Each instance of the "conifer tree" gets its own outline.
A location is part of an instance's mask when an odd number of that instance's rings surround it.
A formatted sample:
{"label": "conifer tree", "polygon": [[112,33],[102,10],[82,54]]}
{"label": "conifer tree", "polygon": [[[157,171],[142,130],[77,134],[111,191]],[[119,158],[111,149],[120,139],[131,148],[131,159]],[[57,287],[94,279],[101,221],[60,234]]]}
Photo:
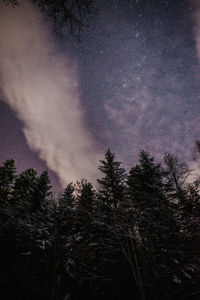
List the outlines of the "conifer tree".
{"label": "conifer tree", "polygon": [[34,202],[34,193],[35,193],[38,182],[38,174],[36,170],[32,168],[30,168],[17,176],[13,190],[13,196],[12,194],[13,201],[13,205],[14,203],[16,214],[17,212],[21,218],[24,214],[28,216],[31,210],[32,206]]}
{"label": "conifer tree", "polygon": [[34,168],[30,168],[17,176],[12,193],[12,207],[14,214],[14,226],[13,230],[15,237],[14,241],[15,247],[15,262],[13,267],[17,272],[16,276],[18,281],[18,289],[16,293],[21,298],[31,297],[40,297],[44,291],[46,283],[44,283],[46,270],[46,265],[48,261],[47,255],[49,251],[49,247],[52,243],[50,234],[51,220],[49,207],[50,205],[48,197],[50,196],[50,180],[46,171],[40,177]]}
{"label": "conifer tree", "polygon": [[69,274],[68,262],[69,258],[69,248],[71,236],[73,236],[74,224],[74,211],[75,201],[74,192],[75,188],[73,183],[68,183],[62,194],[59,198],[56,206],[55,207],[53,237],[54,235],[53,250],[53,255],[54,281],[53,285],[55,285],[55,297],[63,297],[71,291],[73,286],[73,283]]}
{"label": "conifer tree", "polygon": [[75,201],[74,192],[75,188],[73,183],[69,183],[66,187],[63,193],[59,199],[58,202],[57,210],[59,234],[61,238],[63,237],[67,237],[70,232],[71,234],[72,229],[72,225],[74,221],[74,212],[73,207],[74,209]]}
{"label": "conifer tree", "polygon": [[[134,228],[136,234],[137,248],[137,254],[139,258],[140,267],[142,271],[143,279],[146,285],[146,289],[150,291],[150,285],[157,284],[158,300],[161,295],[167,299],[171,297],[167,293],[170,284],[172,285],[174,281],[178,281],[177,276],[181,276],[178,271],[181,259],[179,250],[180,244],[175,244],[174,239],[178,243],[180,236],[180,232],[178,226],[174,217],[170,202],[166,196],[169,190],[169,186],[166,182],[165,178],[166,174],[161,165],[154,162],[154,158],[147,153],[143,151],[140,154],[139,164],[132,168],[129,174],[127,183],[128,185],[128,194],[131,207],[132,205]],[[161,294],[159,294],[159,288]]]}
{"label": "conifer tree", "polygon": [[8,299],[16,297],[21,300],[29,299],[50,300],[67,299],[70,294],[71,299],[139,299],[143,300],[178,299],[189,298],[199,294],[199,286],[200,270],[198,262],[199,257],[200,191],[199,178],[189,184],[184,180],[187,173],[186,165],[174,155],[165,155],[165,168],[155,162],[153,157],[144,151],[140,153],[139,163],[132,168],[126,182],[126,174],[120,163],[115,161],[114,155],[108,148],[99,168],[103,174],[103,178],[98,180],[98,191],[96,192],[91,184],[85,180],[68,184],[60,198],[56,202],[51,192],[50,180],[46,170],[39,176],[36,170],[30,168],[18,175],[15,174],[15,164],[12,159],[0,166],[0,249],[1,253],[0,264],[0,294],[7,294]]}
{"label": "conifer tree", "polygon": [[38,211],[42,209],[42,207],[48,199],[48,198],[51,194],[51,190],[50,179],[47,171],[43,171],[41,175],[37,178],[37,183],[35,187],[35,191],[33,193],[33,204],[32,211],[37,210],[35,211],[39,210]]}
{"label": "conifer tree", "polygon": [[[11,159],[5,162],[0,168],[0,295],[8,295],[12,290],[8,291],[8,287],[11,288],[11,286],[16,285],[12,282],[13,278],[10,268],[14,265],[15,259],[15,233],[14,235],[15,221],[14,214],[11,203],[12,201],[11,195],[12,193],[12,188],[15,181],[16,172],[15,161]],[[12,298],[12,292],[10,296]]]}
{"label": "conifer tree", "polygon": [[95,197],[94,190],[92,184],[84,180],[80,180],[82,181],[76,183],[75,190],[76,197],[75,198],[73,221],[72,229],[67,239],[67,262],[66,266],[74,282],[79,282],[77,288],[83,292],[83,287],[85,287],[89,284],[93,284],[89,281],[95,279],[91,277],[94,260],[90,245],[92,243],[93,235],[93,230],[92,226],[93,218],[93,204]]}
{"label": "conifer tree", "polygon": [[[130,275],[130,268],[127,264],[122,245],[127,234],[126,221],[127,200],[126,191],[126,175],[125,171],[121,166],[121,162],[115,161],[115,155],[108,149],[105,154],[105,160],[101,160],[100,163],[99,169],[103,174],[104,177],[98,180],[98,186],[97,201],[95,209],[95,228],[97,239],[97,243],[96,250],[99,254],[100,258],[99,263],[99,274],[101,274],[102,282],[100,280],[100,287],[102,283],[106,284],[108,289],[118,291],[117,293],[122,296],[122,290],[125,295],[127,288],[127,281]],[[119,288],[119,283],[116,282],[120,282],[121,292]],[[133,285],[135,289],[135,281]],[[109,272],[105,271],[109,269]]]}
{"label": "conifer tree", "polygon": [[81,182],[77,183],[77,188],[78,192],[77,199],[77,208],[76,213],[77,225],[79,225],[81,229],[82,228],[90,227],[92,219],[93,208],[94,196],[95,196],[92,184],[86,181],[87,180],[82,180]]}
{"label": "conifer tree", "polygon": [[104,177],[97,180],[99,187],[98,192],[98,196],[104,211],[107,216],[107,219],[111,220],[114,216],[114,210],[117,214],[116,209],[120,206],[124,204],[125,200],[125,183],[126,175],[125,171],[121,166],[121,162],[115,161],[115,155],[108,149],[105,154],[105,160],[100,161],[101,165],[99,166],[99,170],[103,173]]}
{"label": "conifer tree", "polygon": [[10,196],[13,183],[16,175],[16,171],[15,160],[11,159],[9,160],[8,160],[1,166],[0,167],[0,204],[1,208],[6,204]]}

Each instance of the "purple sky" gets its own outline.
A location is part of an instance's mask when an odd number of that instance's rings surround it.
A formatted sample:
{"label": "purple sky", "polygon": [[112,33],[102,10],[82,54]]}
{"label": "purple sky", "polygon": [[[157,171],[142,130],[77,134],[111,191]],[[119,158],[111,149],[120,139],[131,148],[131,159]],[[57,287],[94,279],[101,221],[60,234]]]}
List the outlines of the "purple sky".
{"label": "purple sky", "polygon": [[[58,42],[60,51],[71,55],[76,62],[76,67],[78,75],[78,84],[80,95],[80,105],[84,118],[84,130],[89,134],[94,146],[94,151],[104,152],[107,147],[111,148],[127,169],[137,161],[139,151],[143,149],[149,151],[159,159],[165,152],[171,152],[181,156],[187,161],[191,160],[194,141],[199,138],[200,110],[200,75],[194,33],[194,26],[192,2],[184,1],[120,1],[114,0],[110,1],[102,0],[97,15],[93,19],[90,27],[82,35],[80,43],[68,34]],[[40,172],[48,166],[40,159],[37,153],[30,149],[22,132],[23,122],[18,119],[15,113],[4,103],[0,101],[0,161],[4,161],[8,158],[15,158],[17,162],[17,167],[19,171],[33,166]],[[53,185],[59,187],[57,176],[50,171]]]}

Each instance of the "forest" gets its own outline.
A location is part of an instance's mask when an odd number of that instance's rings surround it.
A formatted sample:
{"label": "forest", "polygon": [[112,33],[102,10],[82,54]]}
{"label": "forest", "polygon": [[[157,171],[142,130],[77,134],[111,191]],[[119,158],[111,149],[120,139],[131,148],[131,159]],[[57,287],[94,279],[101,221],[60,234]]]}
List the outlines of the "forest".
{"label": "forest", "polygon": [[[189,183],[187,179],[190,171],[185,162],[177,156],[170,154],[164,154],[163,163],[159,163],[148,153],[144,151],[140,153],[138,163],[127,173],[116,159],[114,154],[108,149],[105,153],[105,158],[98,164],[103,178],[98,179],[96,187],[84,179],[75,183],[68,183],[62,194],[56,197],[51,190],[50,179],[46,170],[40,176],[35,169],[31,168],[17,174],[15,160],[10,159],[0,165],[0,295],[6,295],[1,299],[14,299],[18,300],[33,299],[51,300],[108,299],[199,299],[200,295],[199,285],[200,273],[199,262],[200,193],[199,195],[200,178],[196,177]],[[195,159],[198,164],[199,156],[198,151]]]}

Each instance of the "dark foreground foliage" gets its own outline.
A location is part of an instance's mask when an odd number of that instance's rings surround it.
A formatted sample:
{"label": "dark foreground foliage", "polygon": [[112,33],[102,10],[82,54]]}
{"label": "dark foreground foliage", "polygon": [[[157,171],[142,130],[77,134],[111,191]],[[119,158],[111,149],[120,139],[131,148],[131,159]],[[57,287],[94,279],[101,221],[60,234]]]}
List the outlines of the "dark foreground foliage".
{"label": "dark foreground foliage", "polygon": [[6,295],[1,299],[16,299],[20,300],[31,299],[45,300],[114,299],[199,299],[200,295],[199,286],[199,260],[200,256],[199,247],[200,208],[199,179],[193,180],[192,184],[186,184],[185,180],[188,175],[188,169],[185,163],[175,156],[169,154],[165,155],[163,166],[156,163],[152,157],[146,152],[141,152],[138,163],[127,174],[110,150],[106,150],[105,159],[100,162],[99,168],[102,173],[102,178],[98,180],[98,185],[96,189],[90,183],[85,180],[75,183],[69,183],[61,196],[56,199],[52,196],[49,177],[46,171],[39,175],[35,169],[29,169],[17,175],[14,160],[7,160],[0,168],[0,295]]}
{"label": "dark foreground foliage", "polygon": [[[35,0],[27,0],[31,3],[35,5],[40,9],[44,16],[53,21],[54,25],[54,29],[56,33],[62,36],[66,31],[70,30],[71,34],[79,39],[82,32],[90,25],[92,17],[97,14],[97,10],[95,8],[94,4],[94,0]],[[19,0],[0,0],[1,2],[14,8],[22,4]]]}

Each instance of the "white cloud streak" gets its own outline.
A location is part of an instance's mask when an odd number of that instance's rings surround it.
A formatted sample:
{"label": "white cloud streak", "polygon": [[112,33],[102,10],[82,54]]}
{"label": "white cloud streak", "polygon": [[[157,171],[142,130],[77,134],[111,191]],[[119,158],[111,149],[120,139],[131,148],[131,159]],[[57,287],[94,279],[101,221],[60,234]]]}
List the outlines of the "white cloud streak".
{"label": "white cloud streak", "polygon": [[80,99],[80,95],[77,85],[77,76],[74,62],[70,57],[65,57],[58,51],[57,46],[48,24],[44,22],[40,13],[35,7],[28,3],[21,2],[19,7],[13,9],[0,4],[0,88],[3,94],[3,100],[15,111],[17,115],[23,122],[24,126],[23,130],[29,147],[38,153],[40,158],[44,160],[49,168],[57,174],[63,187],[67,182],[77,180],[83,177],[93,182],[97,176],[97,166],[100,155],[94,148],[91,137],[84,127],[84,116],[81,108]]}

